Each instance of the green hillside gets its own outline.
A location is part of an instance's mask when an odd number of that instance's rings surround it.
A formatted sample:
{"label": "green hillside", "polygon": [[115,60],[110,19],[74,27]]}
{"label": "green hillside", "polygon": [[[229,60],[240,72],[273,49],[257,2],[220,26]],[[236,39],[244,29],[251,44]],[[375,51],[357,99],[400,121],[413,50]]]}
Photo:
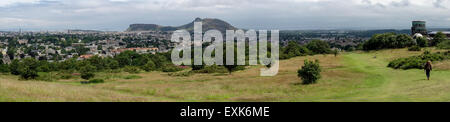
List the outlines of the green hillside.
{"label": "green hillside", "polygon": [[[162,72],[156,72],[136,74],[116,73],[99,73],[96,77],[106,79],[105,83],[84,85],[80,84],[81,78],[48,82],[44,81],[19,81],[17,76],[7,75],[0,75],[0,101],[395,101],[450,101],[450,61],[434,62],[435,69],[432,73],[431,80],[427,82],[424,71],[416,69],[410,70],[397,70],[386,67],[389,61],[402,57],[419,55],[423,52],[412,52],[405,49],[394,49],[369,52],[360,52],[344,53],[336,57],[332,55],[321,55],[298,57],[281,61],[279,73],[276,77],[259,77],[259,66],[250,67],[246,70],[235,72],[231,75],[225,74],[196,74],[186,77],[174,77]],[[301,85],[301,81],[297,76],[297,71],[306,59],[318,59],[323,69],[322,77],[317,84],[309,85]]]}

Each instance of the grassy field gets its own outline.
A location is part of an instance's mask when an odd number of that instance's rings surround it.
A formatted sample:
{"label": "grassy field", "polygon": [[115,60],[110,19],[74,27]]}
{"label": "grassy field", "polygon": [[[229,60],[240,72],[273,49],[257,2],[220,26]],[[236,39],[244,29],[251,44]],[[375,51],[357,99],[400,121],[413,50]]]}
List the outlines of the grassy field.
{"label": "grassy field", "polygon": [[[332,55],[320,55],[294,58],[281,61],[279,73],[276,77],[259,77],[259,66],[250,67],[246,70],[237,72],[230,75],[226,74],[197,74],[186,77],[178,77],[170,76],[166,73],[156,72],[136,74],[118,73],[100,73],[96,77],[106,79],[105,83],[84,85],[80,84],[81,79],[60,80],[51,82],[39,81],[20,81],[16,76],[6,75],[0,75],[0,101],[134,101],[138,102],[145,101],[186,101],[190,102],[205,101],[281,101],[285,102],[294,101],[394,101],[450,101],[450,61],[438,62],[434,64],[435,69],[432,73],[432,79],[427,82],[424,72],[420,70],[396,70],[386,67],[389,61],[397,58],[421,54],[423,52],[411,52],[406,49],[395,49],[370,52],[360,52],[344,53],[336,57]],[[297,71],[306,59],[312,60],[318,59],[323,69],[322,77],[317,84],[309,85],[300,85],[301,81],[297,76]]]}

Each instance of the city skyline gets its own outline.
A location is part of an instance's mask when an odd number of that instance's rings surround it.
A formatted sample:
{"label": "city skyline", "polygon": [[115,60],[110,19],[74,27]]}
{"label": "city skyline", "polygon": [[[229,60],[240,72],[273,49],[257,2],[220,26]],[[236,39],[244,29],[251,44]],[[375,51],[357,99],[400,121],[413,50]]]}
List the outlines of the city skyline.
{"label": "city skyline", "polygon": [[450,27],[450,15],[442,14],[450,12],[450,8],[445,7],[450,5],[450,0],[348,0],[344,1],[328,0],[221,0],[214,1],[200,0],[183,0],[181,1],[169,0],[61,0],[5,0],[0,2],[0,8],[3,12],[0,15],[0,31],[16,31],[20,30],[29,31],[36,31],[78,29],[94,30],[117,31],[123,31],[131,24],[137,23],[154,24],[173,26],[178,26],[191,22],[195,17],[208,18],[216,18],[224,20],[236,27],[247,29],[269,29],[292,30],[325,29],[409,29],[411,26],[410,21],[417,20],[426,20],[429,28],[446,28]]}

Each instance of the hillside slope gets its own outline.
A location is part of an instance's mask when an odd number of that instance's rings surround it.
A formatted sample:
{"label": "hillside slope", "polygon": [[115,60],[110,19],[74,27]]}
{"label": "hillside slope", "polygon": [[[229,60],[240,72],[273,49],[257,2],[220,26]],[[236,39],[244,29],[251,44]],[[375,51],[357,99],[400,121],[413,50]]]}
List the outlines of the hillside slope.
{"label": "hillside slope", "polygon": [[[450,93],[450,61],[435,63],[435,69],[432,73],[432,79],[427,82],[424,72],[420,70],[396,70],[386,67],[389,61],[397,58],[418,55],[422,52],[411,52],[406,49],[395,49],[370,52],[361,52],[345,53],[336,57],[329,55],[322,55],[299,57],[281,61],[279,73],[276,77],[259,77],[259,66],[255,66],[243,71],[235,72],[231,75],[223,74],[197,74],[186,77],[174,77],[161,72],[142,73],[137,75],[122,73],[106,73],[98,74],[97,77],[107,79],[105,83],[100,84],[84,85],[79,84],[80,79],[75,79],[51,82],[35,81],[18,81],[16,76],[0,75],[0,101],[395,101],[450,101]],[[313,60],[318,59],[323,68],[322,77],[317,84],[309,85],[300,85],[301,80],[297,76],[296,72],[301,66],[305,59]],[[133,76],[137,78],[124,78]]]}

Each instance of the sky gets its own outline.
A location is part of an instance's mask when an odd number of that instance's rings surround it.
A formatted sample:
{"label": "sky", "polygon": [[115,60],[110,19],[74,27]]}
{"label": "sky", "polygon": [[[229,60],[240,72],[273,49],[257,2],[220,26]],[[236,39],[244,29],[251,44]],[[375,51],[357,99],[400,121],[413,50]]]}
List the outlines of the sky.
{"label": "sky", "polygon": [[12,31],[21,29],[26,30],[38,31],[51,30],[82,29],[116,31],[123,31],[131,24],[138,23],[155,24],[175,26],[186,24],[192,21],[197,17],[204,18],[216,18],[224,20],[236,27],[246,29],[268,29],[291,30],[329,29],[410,29],[412,20],[423,20],[427,21],[427,26],[437,28],[446,28],[450,27],[450,0],[0,0],[0,30],[8,30]]}

